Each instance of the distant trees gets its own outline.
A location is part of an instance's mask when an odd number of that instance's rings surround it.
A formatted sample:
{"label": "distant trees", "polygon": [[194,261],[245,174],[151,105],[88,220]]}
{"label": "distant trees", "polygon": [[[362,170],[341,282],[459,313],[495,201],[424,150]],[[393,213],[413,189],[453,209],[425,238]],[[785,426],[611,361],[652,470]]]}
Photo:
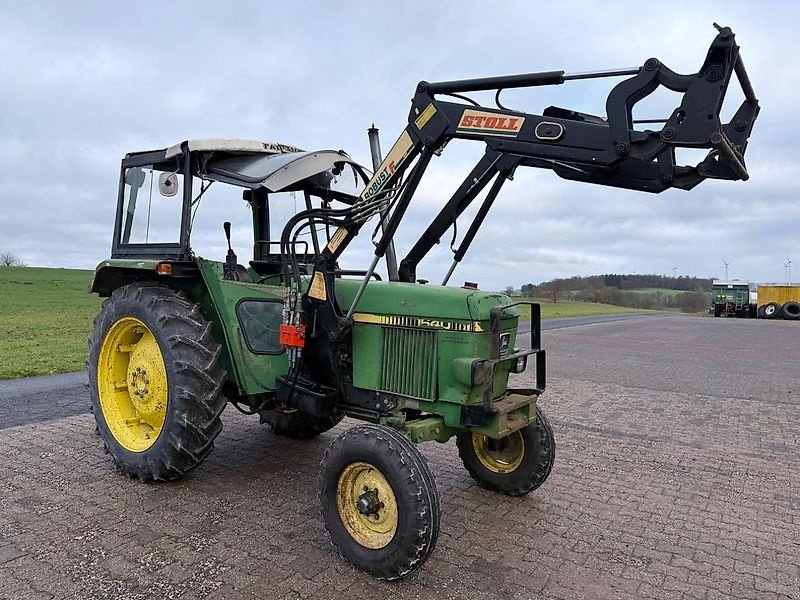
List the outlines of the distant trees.
{"label": "distant trees", "polygon": [[538,284],[527,283],[520,288],[523,296],[551,299],[555,302],[559,298],[590,302],[596,302],[634,308],[655,309],[664,309],[677,308],[684,312],[699,312],[707,308],[710,300],[711,279],[684,276],[674,277],[655,275],[634,275],[606,274],[583,277],[559,278]]}
{"label": "distant trees", "polygon": [[7,267],[18,266],[22,267],[26,266],[25,263],[18,258],[13,254],[8,252],[0,253],[0,267]]}
{"label": "distant trees", "polygon": [[558,303],[559,293],[565,288],[563,280],[556,279],[542,285],[542,291],[545,291],[547,293],[547,297],[551,298],[553,303]]}
{"label": "distant trees", "polygon": [[694,313],[701,312],[707,309],[710,301],[708,293],[696,292],[685,292],[677,296],[677,303],[678,307],[682,312],[689,313]]}
{"label": "distant trees", "polygon": [[675,277],[650,274],[625,275],[617,274],[605,274],[582,277],[558,278],[538,284],[527,283],[521,286],[522,295],[544,297],[554,289],[564,292],[571,291],[599,290],[605,288],[613,288],[619,290],[628,290],[644,288],[659,288],[684,291],[711,291],[711,279],[686,276]]}

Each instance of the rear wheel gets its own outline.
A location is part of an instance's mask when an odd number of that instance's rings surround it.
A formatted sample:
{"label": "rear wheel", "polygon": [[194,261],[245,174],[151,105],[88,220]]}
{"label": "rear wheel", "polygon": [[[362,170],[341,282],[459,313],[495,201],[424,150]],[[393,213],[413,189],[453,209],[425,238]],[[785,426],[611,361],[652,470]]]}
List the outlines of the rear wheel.
{"label": "rear wheel", "polygon": [[349,430],[334,440],[326,452],[321,463],[319,496],[325,525],[341,555],[356,566],[381,579],[399,579],[409,575],[421,567],[434,548],[439,532],[440,500],[433,476],[424,458],[414,444],[396,430],[376,425],[360,425]]}
{"label": "rear wheel", "polygon": [[116,465],[127,475],[145,480],[175,480],[201,463],[213,449],[213,442],[223,427],[219,417],[227,401],[220,391],[226,374],[219,365],[221,347],[212,340],[210,324],[203,318],[198,307],[171,287],[141,281],[116,289],[104,303],[89,340],[88,367],[92,408],[99,432]]}
{"label": "rear wheel", "polygon": [[273,409],[260,411],[261,422],[269,425],[276,435],[299,439],[308,439],[319,435],[331,429],[343,419],[344,414],[327,417],[317,417],[296,409],[277,407]]}
{"label": "rear wheel", "polygon": [[481,487],[510,496],[519,496],[527,494],[542,485],[551,472],[555,458],[555,440],[551,426],[541,409],[537,406],[537,421],[503,438],[496,440],[475,432],[465,432],[457,435],[457,444],[459,455],[465,467],[471,476]]}

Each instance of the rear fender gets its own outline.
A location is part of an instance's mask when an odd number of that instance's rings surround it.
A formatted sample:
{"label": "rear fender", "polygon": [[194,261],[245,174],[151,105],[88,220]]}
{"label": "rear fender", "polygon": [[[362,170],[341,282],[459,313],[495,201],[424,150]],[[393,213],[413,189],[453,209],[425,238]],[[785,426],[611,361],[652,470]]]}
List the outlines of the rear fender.
{"label": "rear fender", "polygon": [[156,266],[159,261],[112,260],[100,262],[96,268],[89,287],[89,292],[97,294],[102,297],[108,297],[115,289],[134,282],[152,280],[157,280],[159,276],[156,271]]}
{"label": "rear fender", "polygon": [[[97,267],[88,290],[102,297],[109,297],[115,289],[132,283],[151,281],[165,284],[185,293],[192,301],[198,305],[205,319],[211,323],[213,338],[223,348],[222,365],[228,374],[228,378],[241,390],[240,376],[236,368],[236,357],[232,355],[227,326],[216,305],[214,296],[195,261],[172,261],[150,260],[112,259],[100,263]],[[160,263],[170,263],[170,274],[159,274],[157,268]]]}

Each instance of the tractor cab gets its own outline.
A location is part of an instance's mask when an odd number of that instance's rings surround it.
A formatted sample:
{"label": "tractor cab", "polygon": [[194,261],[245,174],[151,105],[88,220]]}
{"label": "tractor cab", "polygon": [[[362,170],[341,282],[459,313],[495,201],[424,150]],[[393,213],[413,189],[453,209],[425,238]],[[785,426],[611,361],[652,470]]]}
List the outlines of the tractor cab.
{"label": "tractor cab", "polygon": [[[192,231],[198,211],[204,209],[203,200],[221,186],[241,188],[240,193],[229,189],[227,203],[239,193],[252,209],[253,247],[249,268],[237,264],[230,272],[235,280],[254,281],[263,276],[281,276],[284,270],[279,251],[279,241],[272,240],[270,234],[270,196],[290,192],[301,196],[306,209],[337,202],[352,205],[366,179],[365,170],[342,151],[324,150],[308,152],[289,145],[245,140],[188,140],[161,150],[129,153],[122,161],[115,227],[111,255],[111,259],[157,258],[191,262],[196,253],[192,244]],[[311,229],[312,248],[306,241],[290,242],[302,246],[297,262],[306,271],[319,251],[319,240],[316,229]],[[209,209],[220,215],[228,214],[217,205]]]}

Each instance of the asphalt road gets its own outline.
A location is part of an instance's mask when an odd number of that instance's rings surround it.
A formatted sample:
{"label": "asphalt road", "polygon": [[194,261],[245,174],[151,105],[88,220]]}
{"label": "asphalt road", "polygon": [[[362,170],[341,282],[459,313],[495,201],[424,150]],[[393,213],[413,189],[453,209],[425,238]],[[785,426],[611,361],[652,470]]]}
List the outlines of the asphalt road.
{"label": "asphalt road", "polygon": [[74,415],[84,414],[90,410],[87,389],[88,376],[86,372],[25,378],[7,381],[0,381],[0,430],[29,423],[41,423]]}
{"label": "asphalt road", "polygon": [[[75,415],[83,414],[89,412],[89,402],[86,388],[87,380],[87,372],[80,372],[60,375],[52,375],[5,381],[0,381],[0,429],[32,423],[40,423]],[[635,313],[626,314],[568,318],[547,319],[542,322],[542,329],[547,330],[632,319],[651,318],[658,315]],[[530,331],[530,322],[522,322],[519,331],[522,335]]]}
{"label": "asphalt road", "polygon": [[[621,313],[619,314],[600,315],[581,317],[576,317],[556,318],[546,319],[542,321],[542,331],[571,327],[636,319],[664,317],[669,316],[662,313]],[[530,332],[531,323],[528,321],[520,323],[518,333],[522,334]]]}

